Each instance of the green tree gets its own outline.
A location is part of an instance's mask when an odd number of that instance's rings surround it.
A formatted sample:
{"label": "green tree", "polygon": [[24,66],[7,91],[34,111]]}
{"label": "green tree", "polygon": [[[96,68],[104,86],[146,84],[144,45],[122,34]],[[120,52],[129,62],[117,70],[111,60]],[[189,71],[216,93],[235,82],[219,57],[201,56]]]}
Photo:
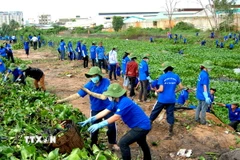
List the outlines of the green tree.
{"label": "green tree", "polygon": [[113,18],[112,25],[114,29],[114,30],[118,32],[122,27],[124,23],[123,22],[123,18],[119,16],[114,16]]}
{"label": "green tree", "polygon": [[[204,10],[211,26],[212,30],[219,30],[220,23],[228,24],[228,25],[233,22],[234,18],[234,9],[232,9],[235,4],[236,4],[236,0],[208,0],[208,3],[206,8],[211,12],[211,16],[207,14],[206,10],[204,9]],[[204,0],[197,0],[203,8],[204,8],[203,2],[202,1]],[[213,20],[213,24],[211,23],[211,19]]]}

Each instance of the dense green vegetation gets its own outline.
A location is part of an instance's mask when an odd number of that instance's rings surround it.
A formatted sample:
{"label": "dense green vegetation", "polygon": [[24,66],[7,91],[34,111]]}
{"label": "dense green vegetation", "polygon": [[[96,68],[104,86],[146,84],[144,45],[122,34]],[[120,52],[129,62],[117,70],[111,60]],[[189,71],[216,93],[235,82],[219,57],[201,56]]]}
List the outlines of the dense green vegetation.
{"label": "dense green vegetation", "polygon": [[[89,135],[87,131],[87,127],[79,128],[85,144],[85,148],[81,150],[77,149],[73,150],[70,155],[59,153],[59,149],[55,149],[47,144],[36,143],[25,143],[25,136],[34,136],[39,135],[48,137],[51,135],[59,136],[60,134],[65,132],[65,130],[58,130],[61,132],[56,132],[56,129],[59,129],[59,121],[69,119],[75,123],[83,120],[86,118],[78,109],[74,108],[70,105],[64,104],[55,104],[56,96],[49,93],[37,91],[31,87],[30,83],[29,81],[25,87],[16,83],[12,84],[11,79],[9,81],[0,83],[0,105],[1,109],[0,122],[0,159],[23,160],[31,159],[34,160],[58,160],[62,159],[67,160],[77,160],[81,159],[86,160],[91,160],[95,159],[100,160],[106,160],[106,158],[117,159],[115,155],[111,154],[110,150],[106,150],[106,146],[102,145],[100,150],[97,146],[90,147],[90,142]],[[24,62],[18,59],[16,60],[16,64],[27,63],[31,62]],[[10,63],[5,60],[7,67]]]}

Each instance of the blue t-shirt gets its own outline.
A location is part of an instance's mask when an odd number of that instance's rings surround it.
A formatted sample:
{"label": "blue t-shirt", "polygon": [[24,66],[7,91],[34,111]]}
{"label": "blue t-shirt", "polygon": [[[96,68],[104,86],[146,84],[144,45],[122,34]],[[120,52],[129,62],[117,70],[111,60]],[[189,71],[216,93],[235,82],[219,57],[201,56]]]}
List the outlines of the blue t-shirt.
{"label": "blue t-shirt", "polygon": [[6,69],[4,62],[3,63],[2,59],[0,59],[1,64],[0,65],[0,73],[4,73]]}
{"label": "blue t-shirt", "polygon": [[29,43],[30,42],[26,41],[24,43],[24,48],[25,50],[29,49]]}
{"label": "blue t-shirt", "polygon": [[176,101],[175,90],[177,86],[181,81],[179,76],[178,75],[170,71],[162,75],[158,78],[158,84],[159,86],[163,85],[163,92],[160,92],[158,95],[158,102],[163,103],[175,103]]}
{"label": "blue t-shirt", "polygon": [[76,52],[81,53],[82,51],[81,42],[79,41],[78,40],[76,48]]}
{"label": "blue t-shirt", "polygon": [[119,102],[112,102],[112,104],[106,108],[109,110],[120,116],[123,121],[129,128],[133,128],[137,127],[142,129],[149,130],[151,129],[151,125],[150,120],[140,106],[139,106],[127,97],[120,97]]}
{"label": "blue t-shirt", "polygon": [[189,92],[185,89],[181,91],[178,98],[177,103],[184,105],[185,101],[188,100],[189,96]]}
{"label": "blue t-shirt", "polygon": [[6,49],[5,48],[1,48],[3,49],[0,49],[1,56],[3,57],[7,57]]}
{"label": "blue t-shirt", "polygon": [[233,112],[231,108],[231,104],[226,104],[226,108],[228,109],[229,114],[229,118],[231,122],[234,121],[240,120],[240,108],[235,108],[237,109]]}
{"label": "blue t-shirt", "polygon": [[142,60],[139,65],[139,75],[140,81],[145,80],[147,80],[147,78],[149,75],[149,71],[147,62],[144,60]]}
{"label": "blue t-shirt", "polygon": [[[89,54],[87,53],[87,48],[85,44],[82,45],[82,54],[83,54],[83,51],[86,57]],[[83,56],[83,55],[82,56]]]}
{"label": "blue t-shirt", "polygon": [[[110,84],[110,83],[109,79],[105,78],[102,78],[102,79],[99,85],[97,86],[91,81],[88,82],[88,83],[84,85],[84,87],[93,92],[96,93],[103,94],[101,93],[105,92]],[[103,100],[99,99],[92,96],[88,96],[90,97],[90,104],[91,110],[95,111],[99,111],[104,110],[107,106],[111,104],[111,101],[107,100],[109,99]],[[81,97],[83,97],[87,95],[88,94],[84,91],[83,90],[79,90],[78,93]]]}
{"label": "blue t-shirt", "polygon": [[96,50],[97,46],[93,45],[90,47],[90,53],[91,59],[95,59],[96,57]]}
{"label": "blue t-shirt", "polygon": [[20,69],[16,68],[13,70],[13,71],[9,69],[8,72],[8,73],[12,73],[15,78],[20,77],[18,76],[23,74],[23,73]]}
{"label": "blue t-shirt", "polygon": [[159,89],[158,80],[157,78],[155,81],[154,79],[151,83],[151,87],[154,88],[156,87],[156,89]]}
{"label": "blue t-shirt", "polygon": [[68,52],[73,52],[72,42],[68,42]]}
{"label": "blue t-shirt", "polygon": [[125,76],[126,72],[127,64],[130,60],[131,59],[127,56],[123,59],[122,60],[122,65],[121,63],[122,67],[122,74],[124,74]]}
{"label": "blue t-shirt", "polygon": [[104,52],[105,54],[105,50],[103,46],[100,47],[99,45],[96,49],[96,52],[99,60],[100,58],[101,60],[104,59],[105,55]]}
{"label": "blue t-shirt", "polygon": [[64,41],[62,42],[60,42],[60,49],[61,51],[65,51],[65,45],[66,45]]}
{"label": "blue t-shirt", "polygon": [[209,81],[210,83],[209,76],[209,75],[207,71],[203,70],[202,70],[199,75],[197,84],[196,97],[198,100],[204,101],[205,99],[204,95],[203,94],[204,90],[203,86],[206,85],[207,87],[207,91],[210,98],[209,85]]}

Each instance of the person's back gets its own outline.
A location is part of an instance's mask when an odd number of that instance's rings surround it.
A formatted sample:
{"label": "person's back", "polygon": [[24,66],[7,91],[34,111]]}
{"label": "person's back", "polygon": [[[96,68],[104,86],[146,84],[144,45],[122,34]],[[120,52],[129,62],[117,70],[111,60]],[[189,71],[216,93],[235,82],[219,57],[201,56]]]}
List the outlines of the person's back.
{"label": "person's back", "polygon": [[181,91],[178,98],[177,103],[182,104],[180,105],[184,105],[186,100],[188,100],[189,93],[187,93],[189,92],[185,89]]}
{"label": "person's back", "polygon": [[24,71],[25,73],[26,78],[28,76],[34,79],[39,80],[41,79],[39,78],[41,78],[43,74],[42,70],[41,70],[37,68],[32,68],[30,67],[28,68]]}
{"label": "person's back", "polygon": [[138,75],[138,65],[135,61],[131,61],[127,63],[127,71],[126,75],[130,77],[137,77]]}
{"label": "person's back", "polygon": [[180,79],[178,75],[173,72],[169,71],[168,72],[162,75],[157,79],[159,79],[158,83],[159,85],[163,85],[164,90],[158,94],[158,102],[165,103],[174,103],[176,102],[175,95],[175,90],[177,86],[180,82]]}

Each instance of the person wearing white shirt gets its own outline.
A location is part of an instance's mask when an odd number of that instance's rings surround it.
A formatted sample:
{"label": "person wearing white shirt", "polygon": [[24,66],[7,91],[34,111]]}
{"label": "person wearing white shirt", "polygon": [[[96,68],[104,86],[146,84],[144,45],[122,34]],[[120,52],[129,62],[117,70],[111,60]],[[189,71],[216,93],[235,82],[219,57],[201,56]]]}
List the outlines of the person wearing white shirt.
{"label": "person wearing white shirt", "polygon": [[109,79],[112,80],[112,72],[114,75],[114,79],[117,80],[116,75],[116,69],[118,61],[117,58],[117,48],[115,45],[113,48],[109,53],[109,62],[110,66]]}
{"label": "person wearing white shirt", "polygon": [[36,35],[34,35],[31,40],[33,41],[33,47],[35,51],[37,49],[37,45],[38,37],[37,39]]}

